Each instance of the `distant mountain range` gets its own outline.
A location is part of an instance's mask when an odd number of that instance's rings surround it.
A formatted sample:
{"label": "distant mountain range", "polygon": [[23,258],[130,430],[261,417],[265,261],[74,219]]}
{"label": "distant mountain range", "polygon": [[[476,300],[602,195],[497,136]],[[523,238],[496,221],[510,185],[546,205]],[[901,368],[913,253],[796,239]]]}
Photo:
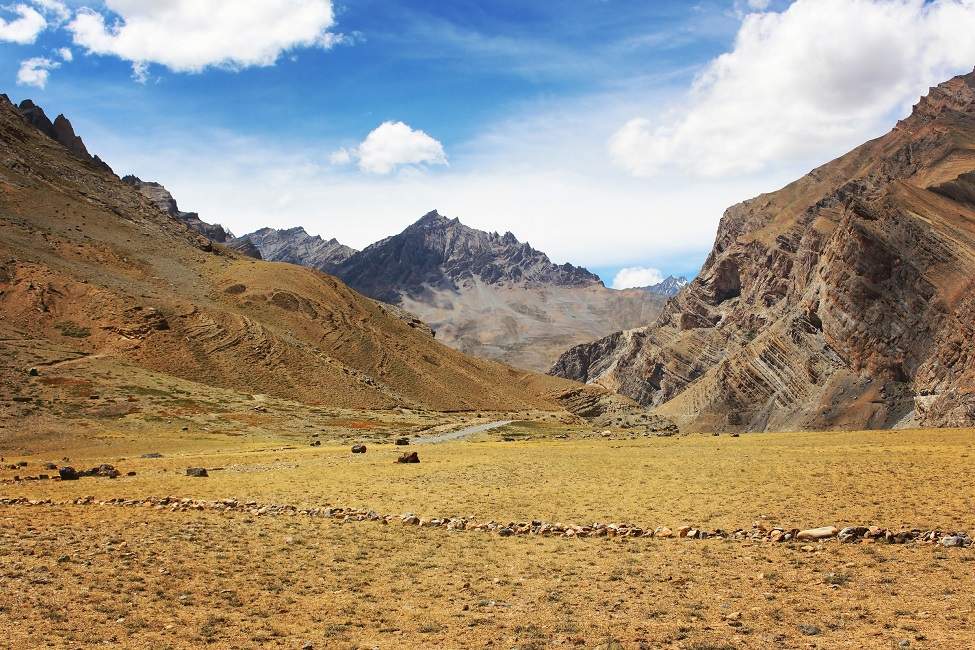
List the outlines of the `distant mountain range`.
{"label": "distant mountain range", "polygon": [[160,209],[205,236],[254,258],[302,265],[335,275],[360,293],[411,312],[435,330],[438,340],[469,354],[502,361],[518,367],[545,372],[568,347],[620,330],[641,326],[657,317],[666,301],[685,280],[673,277],[654,287],[618,291],[606,288],[598,276],[579,266],[553,263],[547,255],[520,241],[511,233],[487,233],[432,211],[401,232],[358,251],[333,239],[310,235],[302,228],[277,229],[263,228],[237,238],[221,226],[203,222],[196,213],[181,211],[170,193],[164,186],[128,175],[122,180],[136,188]]}
{"label": "distant mountain range", "polygon": [[570,264],[555,264],[545,254],[520,241],[511,233],[489,233],[468,227],[433,210],[399,233],[357,251],[338,242],[308,235],[301,227],[284,230],[262,229],[229,242],[232,247],[251,243],[264,259],[295,263],[332,273],[363,294],[408,310],[430,325],[442,342],[474,355],[501,360],[522,368],[547,371],[560,353],[572,345],[619,329],[639,326],[653,319],[660,311],[671,286],[621,291],[608,290],[594,273]]}

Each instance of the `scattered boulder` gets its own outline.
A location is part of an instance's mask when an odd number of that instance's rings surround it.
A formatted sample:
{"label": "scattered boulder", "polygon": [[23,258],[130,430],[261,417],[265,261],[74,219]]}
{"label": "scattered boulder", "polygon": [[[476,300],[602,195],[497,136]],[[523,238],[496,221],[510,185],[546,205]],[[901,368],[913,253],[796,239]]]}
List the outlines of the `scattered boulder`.
{"label": "scattered boulder", "polygon": [[397,463],[407,464],[416,463],[420,462],[417,452],[408,452],[403,454],[397,459]]}
{"label": "scattered boulder", "polygon": [[47,470],[57,470],[58,468],[59,467],[55,464],[49,462],[44,464],[43,468]]}
{"label": "scattered boulder", "polygon": [[313,440],[310,444],[311,447],[320,447],[321,445],[321,441],[319,440]]}
{"label": "scattered boulder", "polygon": [[118,470],[113,466],[109,464],[101,464],[101,465],[79,473],[80,476],[93,477],[103,477],[113,479],[121,475]]}
{"label": "scattered boulder", "polygon": [[410,439],[407,437],[396,438],[395,444],[398,446],[405,446],[410,444]]}
{"label": "scattered boulder", "polygon": [[800,531],[796,536],[797,541],[814,541],[831,538],[837,535],[840,531],[834,526],[826,526],[818,528]]}
{"label": "scattered boulder", "polygon": [[72,467],[63,467],[58,470],[59,471],[59,475],[62,481],[78,480],[79,476],[78,472]]}
{"label": "scattered boulder", "polygon": [[353,446],[351,450],[353,454],[362,454],[366,453],[366,446],[362,444],[358,444]]}
{"label": "scattered boulder", "polygon": [[186,476],[193,477],[208,477],[208,473],[205,468],[197,467],[186,468]]}
{"label": "scattered boulder", "polygon": [[28,375],[32,377],[35,377],[39,375],[39,370],[35,367],[33,367],[28,370]]}

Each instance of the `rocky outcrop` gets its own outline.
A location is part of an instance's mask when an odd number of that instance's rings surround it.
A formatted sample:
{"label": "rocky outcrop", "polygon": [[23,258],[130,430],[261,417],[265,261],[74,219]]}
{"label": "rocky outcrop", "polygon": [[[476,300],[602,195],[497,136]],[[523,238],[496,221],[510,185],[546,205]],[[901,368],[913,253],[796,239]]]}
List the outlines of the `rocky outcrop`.
{"label": "rocky outcrop", "polygon": [[42,108],[29,99],[24,99],[17,108],[21,115],[27,122],[52,139],[62,144],[76,157],[90,163],[99,170],[112,174],[114,173],[110,167],[97,156],[92,156],[88,151],[81,137],[76,135],[70,122],[63,114],[59,114],[53,123],[49,119]]}
{"label": "rocky outcrop", "polygon": [[122,178],[123,182],[136,188],[158,208],[163,212],[187,225],[191,229],[218,243],[226,243],[234,238],[232,233],[218,224],[211,224],[201,220],[198,213],[180,211],[176,201],[170,192],[162,185],[156,182],[146,182],[133,175],[127,175]]}
{"label": "rocky outcrop", "polygon": [[699,276],[672,300],[652,325],[570,349],[554,366],[551,374],[598,384],[629,396],[678,422],[682,428],[749,430],[778,429],[877,428],[915,424],[923,426],[970,426],[975,423],[975,352],[970,343],[975,335],[975,206],[972,202],[972,175],[975,170],[975,72],[936,87],[889,134],[864,145],[786,187],[730,208],[721,220],[714,247]]}
{"label": "rocky outcrop", "polygon": [[260,257],[266,260],[292,263],[306,266],[330,273],[358,251],[342,244],[335,239],[325,240],[319,236],[309,235],[301,226],[283,230],[264,228],[231,241],[231,246],[240,250],[246,247],[252,247],[260,252]]}

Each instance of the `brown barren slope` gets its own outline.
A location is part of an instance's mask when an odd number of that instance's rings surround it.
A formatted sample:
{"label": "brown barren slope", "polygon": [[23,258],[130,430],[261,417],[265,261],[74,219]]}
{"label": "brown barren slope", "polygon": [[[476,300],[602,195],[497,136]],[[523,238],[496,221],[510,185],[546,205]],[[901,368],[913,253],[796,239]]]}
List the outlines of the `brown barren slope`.
{"label": "brown barren slope", "polygon": [[599,384],[652,406],[687,428],[760,430],[894,427],[914,422],[928,426],[970,426],[975,420],[975,357],[971,343],[975,330],[975,204],[971,172],[975,169],[975,72],[935,87],[893,131],[818,169],[777,192],[760,196],[729,209],[722,218],[714,247],[699,277],[671,302],[652,326],[625,332],[567,351],[552,370],[552,374]]}

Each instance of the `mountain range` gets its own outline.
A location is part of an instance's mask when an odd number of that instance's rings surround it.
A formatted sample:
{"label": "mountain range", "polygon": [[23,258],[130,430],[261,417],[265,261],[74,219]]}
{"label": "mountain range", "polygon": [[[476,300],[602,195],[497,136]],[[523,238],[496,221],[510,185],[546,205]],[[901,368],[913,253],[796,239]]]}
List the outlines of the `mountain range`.
{"label": "mountain range", "polygon": [[[583,267],[556,263],[512,234],[480,232],[433,210],[399,233],[358,251],[303,231],[262,229],[239,238],[181,209],[165,187],[130,176],[120,179],[86,147],[63,114],[53,122],[29,100],[16,106],[0,95],[0,133],[7,156],[0,162],[0,340],[6,352],[8,384],[24,364],[65,364],[64,354],[224,388],[357,408],[409,407],[448,410],[534,408],[577,413],[632,409],[635,402],[692,432],[973,425],[975,421],[975,203],[975,78],[975,72],[936,86],[894,129],[778,190],[732,206],[723,215],[710,256],[694,281],[672,277],[653,287],[613,291]],[[545,369],[553,359],[549,377],[512,368]]]}
{"label": "mountain range", "polygon": [[[0,100],[0,264],[0,408],[7,414],[12,403],[22,426],[44,405],[69,404],[79,390],[97,395],[100,387],[111,381],[132,395],[162,395],[173,377],[199,391],[215,390],[248,404],[264,395],[309,405],[356,409],[408,409],[454,411],[537,409],[561,417],[584,411],[587,418],[641,412],[633,402],[599,389],[469,356],[440,344],[414,316],[359,294],[336,278],[305,267],[255,260],[208,239],[160,188],[128,177],[124,182],[93,157],[82,154],[80,139],[62,142],[34,125],[36,120],[4,99]],[[29,369],[53,401],[18,401]],[[110,407],[127,413],[124,402]]]}
{"label": "mountain range", "polygon": [[597,384],[622,393],[693,430],[769,430],[927,426],[971,426],[975,421],[975,196],[975,73],[957,77],[931,90],[892,131],[815,170],[785,188],[738,204],[723,215],[712,250],[699,276],[666,305],[661,315],[649,326],[616,333],[565,352],[551,371],[554,375]]}

